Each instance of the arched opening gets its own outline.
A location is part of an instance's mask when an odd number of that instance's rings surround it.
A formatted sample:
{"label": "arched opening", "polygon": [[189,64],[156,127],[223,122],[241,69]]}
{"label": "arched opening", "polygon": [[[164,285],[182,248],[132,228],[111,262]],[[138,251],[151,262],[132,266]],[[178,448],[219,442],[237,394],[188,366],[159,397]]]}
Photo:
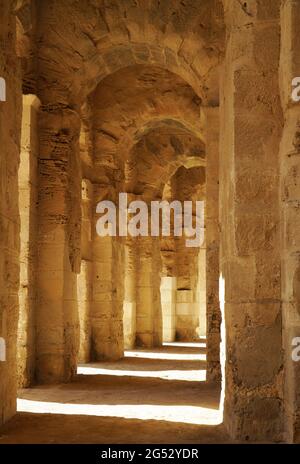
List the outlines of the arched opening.
{"label": "arched opening", "polygon": [[[176,75],[156,66],[133,65],[116,72],[101,82],[83,109],[83,119],[85,128],[82,132],[82,139],[90,149],[81,149],[82,169],[85,185],[89,185],[93,198],[117,201],[118,194],[123,191],[129,195],[132,200],[135,196],[148,202],[161,197],[163,184],[177,167],[183,164],[203,157],[203,148],[201,140],[201,123],[199,122],[200,100],[188,84]],[[119,340],[124,327],[119,315],[123,310],[129,314],[129,319],[125,320],[125,325],[128,329],[128,347],[136,344],[137,332],[136,306],[137,301],[136,286],[136,256],[130,250],[130,243],[107,237],[99,238],[94,235],[92,247],[93,275],[93,293],[91,307],[91,324],[92,342],[90,348],[93,359],[106,357],[106,352],[119,359],[123,354],[123,341]],[[86,239],[86,224],[96,220],[95,216],[87,220],[84,212],[83,223],[84,251],[89,248],[90,241]],[[101,352],[98,344],[105,344],[105,336],[109,345],[114,339],[115,346]],[[159,177],[164,176],[156,186],[146,179],[154,174]],[[159,304],[159,280],[151,297]],[[115,322],[107,321],[105,310],[115,313]],[[145,295],[151,291],[142,283],[137,285]],[[124,270],[124,254],[126,259],[130,261],[125,269],[125,288],[122,274]],[[153,171],[145,172],[145,165],[151,163]],[[159,344],[162,337],[160,327],[156,336]],[[159,153],[165,143],[169,144],[169,148]],[[149,262],[150,275],[153,263],[152,257]],[[116,331],[116,336],[111,336],[110,330]],[[113,305],[119,308],[116,312],[111,309]],[[164,162],[156,162],[161,155]],[[109,323],[109,329],[100,326]],[[101,336],[94,335],[100,329]],[[159,276],[159,269],[153,274]],[[140,334],[140,344],[144,343]],[[112,288],[119,289],[116,294]],[[160,251],[157,246],[157,257]],[[182,144],[190,146],[182,148]],[[121,295],[121,287],[125,295]],[[159,307],[157,315],[162,311]],[[109,293],[114,295],[111,300]],[[117,258],[119,265],[115,264]]]}
{"label": "arched opening", "polygon": [[[205,200],[206,151],[203,121],[201,117],[201,100],[190,86],[177,75],[163,68],[147,65],[133,65],[117,71],[100,82],[83,109],[82,143],[81,156],[83,177],[82,218],[82,251],[81,272],[78,279],[79,289],[79,307],[81,334],[78,374],[83,375],[108,376],[112,379],[118,378],[122,389],[127,387],[128,378],[143,378],[145,388],[149,378],[172,381],[197,382],[206,380],[206,257],[205,242],[202,247],[186,248],[184,237],[163,237],[160,230],[157,236],[98,237],[95,226],[100,214],[95,214],[97,202],[105,200],[115,203],[118,218],[120,203],[119,193],[127,194],[127,202],[143,201],[147,208],[147,220],[150,225],[151,202],[176,199],[181,202]],[[214,405],[209,419],[203,417],[200,421],[218,423],[219,385],[212,388]],[[164,332],[167,327],[167,313],[171,314],[169,332],[175,334],[164,340]],[[206,387],[203,382],[202,405],[206,400]],[[166,417],[175,417],[167,409]],[[88,287],[91,291],[87,297]]]}
{"label": "arched opening", "polygon": [[[181,345],[190,347],[194,353],[201,353],[201,358],[204,362],[195,377],[199,381],[206,380],[206,320],[207,316],[206,299],[206,260],[205,237],[204,233],[204,241],[191,248],[186,248],[186,236],[161,239],[162,272],[161,285],[161,297],[163,328],[163,341],[165,346]],[[205,206],[205,166],[190,167],[180,166],[164,188],[163,198],[171,201],[177,198],[181,203],[193,201],[194,215],[196,211],[195,205],[201,202],[201,214],[204,214]]]}

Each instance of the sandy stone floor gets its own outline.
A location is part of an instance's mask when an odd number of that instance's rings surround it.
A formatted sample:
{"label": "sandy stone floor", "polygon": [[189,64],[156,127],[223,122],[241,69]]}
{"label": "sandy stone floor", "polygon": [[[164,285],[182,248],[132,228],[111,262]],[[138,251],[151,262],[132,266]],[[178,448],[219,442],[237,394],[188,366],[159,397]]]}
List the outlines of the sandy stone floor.
{"label": "sandy stone floor", "polygon": [[71,383],[54,386],[39,386],[19,392],[18,413],[0,432],[0,443],[154,443],[228,443],[229,439],[223,428],[219,411],[220,391],[205,384],[205,343],[197,344],[169,344],[160,349],[132,351],[126,352],[126,356],[122,361],[111,363],[106,362],[79,366],[77,378]]}

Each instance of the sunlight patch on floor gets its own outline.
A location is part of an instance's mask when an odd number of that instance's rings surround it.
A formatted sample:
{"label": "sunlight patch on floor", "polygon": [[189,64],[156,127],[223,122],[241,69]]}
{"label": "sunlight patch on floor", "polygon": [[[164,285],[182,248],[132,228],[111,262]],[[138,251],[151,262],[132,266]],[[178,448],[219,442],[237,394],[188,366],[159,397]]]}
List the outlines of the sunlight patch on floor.
{"label": "sunlight patch on floor", "polygon": [[206,342],[204,336],[202,339],[200,336],[199,342],[165,342],[164,341],[163,346],[177,347],[194,348],[206,348]]}
{"label": "sunlight patch on floor", "polygon": [[169,380],[199,381],[206,381],[206,370],[159,370],[123,370],[110,368],[106,367],[106,368],[100,367],[104,364],[99,364],[99,366],[95,367],[87,365],[79,365],[77,369],[77,373],[83,375],[95,375],[118,376],[141,377],[155,378]]}
{"label": "sunlight patch on floor", "polygon": [[18,412],[23,412],[41,414],[83,415],[87,416],[108,417],[115,417],[127,419],[148,420],[167,421],[172,422],[201,425],[217,425],[222,422],[219,410],[195,406],[157,405],[140,404],[128,405],[124,404],[116,405],[66,404],[52,402],[47,402],[18,399],[17,404]]}
{"label": "sunlight patch on floor", "polygon": [[206,354],[202,354],[198,353],[197,354],[173,353],[155,352],[137,351],[132,350],[124,352],[125,358],[131,357],[138,358],[142,358],[158,360],[166,360],[191,361],[189,360],[198,361],[206,361]]}
{"label": "sunlight patch on floor", "polygon": [[[206,381],[206,370],[200,364],[200,362],[206,362],[206,354],[198,352],[194,353],[187,352],[169,352],[159,349],[148,350],[144,349],[138,350],[125,350],[123,362],[101,362],[78,365],[77,373],[83,375],[95,375],[116,376],[121,377],[123,376],[134,377],[155,378],[168,380],[199,381]],[[194,348],[199,349],[203,343],[175,343],[164,343],[164,347]],[[190,368],[189,370],[183,362],[190,362]],[[183,367],[181,368],[181,362]]]}

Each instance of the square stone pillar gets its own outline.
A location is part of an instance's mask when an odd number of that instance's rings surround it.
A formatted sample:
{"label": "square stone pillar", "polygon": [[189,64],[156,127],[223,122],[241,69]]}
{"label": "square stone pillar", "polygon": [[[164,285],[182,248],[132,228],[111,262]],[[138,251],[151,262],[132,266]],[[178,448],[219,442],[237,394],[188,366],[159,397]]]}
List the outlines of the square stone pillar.
{"label": "square stone pillar", "polygon": [[161,285],[160,289],[161,299],[162,314],[163,326],[163,342],[174,342],[176,338],[176,295],[177,281],[176,277],[163,276],[161,279]]}
{"label": "square stone pillar", "polygon": [[135,347],[136,335],[136,281],[137,275],[136,262],[138,249],[137,248],[137,240],[134,238],[127,237],[125,241],[125,257],[124,292],[123,312],[124,335],[124,345],[125,349],[132,349]]}
{"label": "square stone pillar", "polygon": [[195,302],[195,297],[194,290],[187,290],[177,289],[176,296],[176,339],[182,341],[186,341],[190,342],[198,339],[197,329],[199,325],[199,306],[197,302]]}
{"label": "square stone pillar", "polygon": [[190,342],[198,340],[199,336],[199,295],[196,294],[197,290],[198,272],[198,260],[199,248],[189,247],[186,246],[186,236],[184,235],[181,237],[176,237],[176,270],[177,282],[176,305],[176,339],[182,341]]}
{"label": "square stone pillar", "polygon": [[206,283],[206,248],[202,246],[199,250],[198,261],[198,279],[196,293],[196,301],[198,306],[199,316],[199,326],[198,333],[200,337],[206,338],[207,334],[207,306]]}
{"label": "square stone pillar", "polygon": [[80,334],[78,358],[78,363],[87,363],[91,361],[91,312],[92,290],[92,262],[87,260],[83,259],[81,263],[81,271],[77,278],[78,307],[79,320]]}
{"label": "square stone pillar", "polygon": [[40,104],[39,99],[33,95],[25,95],[23,99],[21,146],[19,173],[19,204],[21,225],[20,230],[20,279],[19,302],[18,339],[18,381],[19,387],[24,388],[29,386],[35,377],[35,323],[37,298],[36,283],[36,278],[37,274],[36,269],[37,249],[36,245],[37,223],[37,207],[36,209],[38,190],[38,157],[39,153],[38,132],[38,112]]}
{"label": "square stone pillar", "polygon": [[38,261],[37,272],[38,300],[36,320],[37,377],[38,382],[46,383],[67,381],[76,373],[77,363],[77,354],[79,346],[79,333],[77,299],[77,274],[80,270],[81,178],[79,147],[80,119],[77,113],[69,109],[54,107],[41,107],[39,118],[40,135],[39,174],[38,218]]}
{"label": "square stone pillar", "polygon": [[77,278],[79,323],[80,327],[80,343],[78,357],[78,361],[81,363],[86,363],[90,361],[91,357],[91,314],[92,292],[92,238],[93,216],[93,185],[88,179],[82,179],[82,223],[81,246],[82,261],[81,262],[81,271]]}
{"label": "square stone pillar", "polygon": [[124,277],[124,246],[122,237],[113,236],[107,235],[102,237],[97,234],[96,225],[99,216],[96,212],[96,205],[105,198],[115,201],[115,193],[114,188],[108,185],[94,184],[94,220],[92,236],[93,243],[92,248],[93,273],[92,276],[92,290],[93,294],[91,318],[92,334],[92,360],[96,361],[105,360],[117,360],[123,357],[124,353],[123,319]]}
{"label": "square stone pillar", "polygon": [[280,276],[279,205],[278,199],[279,185],[279,146],[283,122],[279,93],[279,82],[280,28],[279,20],[280,0],[269,2],[258,0],[243,3],[226,0],[224,5],[227,34],[226,50],[221,95],[220,180],[221,242],[220,293],[222,297],[221,306],[225,316],[226,330],[226,358],[224,423],[233,437],[244,440],[282,440],[283,417],[282,384],[283,370]]}
{"label": "square stone pillar", "polygon": [[203,109],[205,124],[206,158],[206,212],[205,216],[206,238],[206,314],[207,364],[207,380],[210,382],[220,382],[221,378],[220,353],[220,340],[221,314],[219,300],[219,275],[220,243],[219,220],[219,157],[220,135],[220,113],[218,107],[207,107]]}
{"label": "square stone pillar", "polygon": [[137,275],[137,301],[136,314],[137,318],[136,327],[136,341],[137,345],[149,348],[162,345],[162,318],[160,294],[160,241],[159,237],[140,237],[137,239],[139,250],[137,265],[139,271]]}
{"label": "square stone pillar", "polygon": [[286,0],[282,2],[281,15],[281,45],[280,78],[282,103],[285,122],[281,144],[280,154],[281,182],[280,198],[281,202],[281,229],[282,297],[283,319],[283,341],[285,357],[284,362],[284,387],[285,439],[291,442],[299,442],[300,436],[300,369],[299,350],[293,355],[299,342],[295,346],[294,339],[300,337],[300,134],[300,102],[292,100],[292,82],[295,77],[300,77],[300,3],[295,0]]}

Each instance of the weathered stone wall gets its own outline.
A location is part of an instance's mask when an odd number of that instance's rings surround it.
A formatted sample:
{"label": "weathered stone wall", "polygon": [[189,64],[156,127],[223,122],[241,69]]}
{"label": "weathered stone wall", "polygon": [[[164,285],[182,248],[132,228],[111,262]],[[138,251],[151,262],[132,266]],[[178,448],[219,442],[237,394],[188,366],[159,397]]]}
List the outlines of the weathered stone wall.
{"label": "weathered stone wall", "polygon": [[23,94],[27,95],[30,94],[36,94],[37,90],[38,73],[37,46],[37,40],[36,32],[37,34],[38,11],[39,0],[15,0],[14,4],[15,8],[14,10],[16,15],[17,42],[16,46],[17,54],[20,59],[20,63],[22,71],[22,84]]}
{"label": "weathered stone wall", "polygon": [[6,83],[6,101],[0,101],[0,142],[1,146],[0,163],[0,288],[0,338],[4,339],[6,347],[6,361],[0,361],[0,425],[6,421],[15,413],[16,407],[17,369],[16,361],[17,347],[18,305],[19,271],[20,227],[18,204],[18,174],[21,126],[22,103],[20,67],[16,55],[16,21],[13,11],[14,1],[0,0],[0,77],[4,78]]}
{"label": "weathered stone wall", "polygon": [[281,15],[281,44],[280,81],[281,99],[284,112],[285,124],[282,137],[280,151],[280,166],[281,182],[280,195],[281,217],[281,253],[283,328],[283,344],[285,352],[284,361],[284,386],[285,438],[289,441],[299,441],[300,419],[300,363],[292,359],[293,339],[300,336],[300,242],[299,238],[300,224],[300,119],[300,102],[292,101],[292,80],[300,75],[300,2],[287,0],[282,2]]}
{"label": "weathered stone wall", "polygon": [[220,182],[222,255],[221,260],[221,279],[225,288],[226,356],[226,386],[224,420],[232,435],[240,439],[262,440],[267,439],[277,440],[282,438],[283,413],[282,390],[282,328],[281,324],[278,191],[279,185],[279,145],[282,128],[282,115],[279,93],[279,58],[280,46],[279,1],[266,2],[257,0],[243,5],[238,2],[224,1],[227,32],[227,42],[221,101],[221,128],[220,149],[221,157]]}

